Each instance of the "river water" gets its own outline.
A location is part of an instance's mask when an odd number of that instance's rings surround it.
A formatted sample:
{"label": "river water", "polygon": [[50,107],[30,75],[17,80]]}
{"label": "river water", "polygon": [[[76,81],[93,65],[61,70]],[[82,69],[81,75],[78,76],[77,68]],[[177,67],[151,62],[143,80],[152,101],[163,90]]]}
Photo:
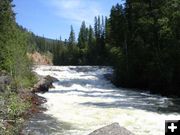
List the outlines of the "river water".
{"label": "river water", "polygon": [[37,115],[29,121],[28,125],[26,128],[26,134],[31,133],[37,135],[50,135],[48,134],[57,135],[86,135],[94,130],[106,125],[110,124],[114,122],[118,122],[122,126],[126,128],[132,132],[136,135],[164,135],[165,125],[165,120],[180,119],[180,99],[176,98],[170,98],[164,97],[157,95],[152,95],[147,92],[140,91],[134,90],[129,90],[121,88],[116,88],[111,82],[106,79],[104,75],[112,74],[113,70],[109,67],[83,66],[39,66],[33,70],[43,76],[50,75],[58,79],[59,81],[54,83],[55,88],[50,89],[49,92],[39,95],[47,99],[47,101],[44,105],[48,110],[42,114]]}

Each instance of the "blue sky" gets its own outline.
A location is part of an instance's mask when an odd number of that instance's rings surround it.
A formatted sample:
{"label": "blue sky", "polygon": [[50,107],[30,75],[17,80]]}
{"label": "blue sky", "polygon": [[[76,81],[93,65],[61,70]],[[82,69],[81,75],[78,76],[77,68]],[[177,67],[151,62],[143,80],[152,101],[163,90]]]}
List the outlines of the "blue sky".
{"label": "blue sky", "polygon": [[118,3],[121,3],[121,0],[14,0],[14,4],[17,6],[14,9],[15,13],[17,13],[16,17],[16,21],[21,25],[25,27],[29,30],[33,32],[38,35],[43,36],[50,38],[57,39],[61,36],[63,40],[69,37],[70,29],[70,25],[73,25],[74,31],[75,29],[76,38],[77,38],[80,26],[83,20],[85,21],[87,25],[93,25],[94,23],[94,17],[98,15],[100,15],[109,16],[110,10],[112,6]]}

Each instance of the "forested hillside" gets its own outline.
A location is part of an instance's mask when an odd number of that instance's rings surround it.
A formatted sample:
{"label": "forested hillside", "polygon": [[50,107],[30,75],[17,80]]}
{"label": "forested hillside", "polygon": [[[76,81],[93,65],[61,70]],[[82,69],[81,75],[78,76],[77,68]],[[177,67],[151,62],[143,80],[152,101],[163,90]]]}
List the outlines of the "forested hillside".
{"label": "forested hillside", "polygon": [[[9,73],[14,79],[18,86],[18,81],[20,84],[23,80],[25,81],[31,79],[29,78],[31,75],[31,68],[30,64],[26,55],[27,51],[27,49],[28,35],[24,32],[19,29],[15,21],[15,15],[12,10],[13,5],[11,4],[9,0],[4,0],[0,2],[0,11],[1,9],[0,16],[0,46],[1,50],[0,57],[0,71],[4,70],[5,71]],[[25,85],[27,84],[23,84],[21,85]]]}
{"label": "forested hillside", "polygon": [[120,86],[127,87],[148,89],[153,92],[167,95],[171,94],[176,95],[180,95],[180,38],[180,0],[152,0],[148,1],[144,0],[127,0],[124,5],[118,4],[112,7],[109,18],[99,16],[95,18],[94,28],[91,26],[86,26],[85,22],[82,23],[78,37],[76,42],[72,25],[69,39],[63,42],[60,40],[50,42],[42,38],[37,37],[35,42],[39,50],[44,52],[50,51],[54,56],[54,65],[110,65],[115,67],[115,83]]}
{"label": "forested hillside", "polygon": [[4,135],[7,134],[19,134],[19,130],[21,127],[22,122],[23,124],[23,119],[22,114],[30,107],[30,103],[27,101],[21,98],[20,93],[20,91],[24,91],[27,92],[26,89],[27,89],[33,85],[36,80],[34,76],[31,72],[31,67],[32,69],[30,62],[27,57],[28,41],[28,34],[22,31],[17,25],[15,21],[15,15],[12,9],[14,6],[11,0],[0,0],[0,122],[0,134]]}

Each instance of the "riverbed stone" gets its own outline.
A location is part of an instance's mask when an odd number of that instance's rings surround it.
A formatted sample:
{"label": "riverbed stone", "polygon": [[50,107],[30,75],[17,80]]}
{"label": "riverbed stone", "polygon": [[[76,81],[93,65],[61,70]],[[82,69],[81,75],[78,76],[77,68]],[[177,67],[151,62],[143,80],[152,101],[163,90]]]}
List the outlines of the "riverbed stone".
{"label": "riverbed stone", "polygon": [[88,135],[135,135],[129,131],[123,127],[122,127],[117,123],[112,123],[112,124],[101,128],[96,130],[93,132]]}
{"label": "riverbed stone", "polygon": [[34,87],[32,91],[35,92],[44,92],[42,93],[47,92],[48,92],[49,88],[53,88],[53,87],[52,83],[59,80],[57,80],[57,79],[48,75],[49,76],[44,77],[40,77],[39,81],[38,82]]}

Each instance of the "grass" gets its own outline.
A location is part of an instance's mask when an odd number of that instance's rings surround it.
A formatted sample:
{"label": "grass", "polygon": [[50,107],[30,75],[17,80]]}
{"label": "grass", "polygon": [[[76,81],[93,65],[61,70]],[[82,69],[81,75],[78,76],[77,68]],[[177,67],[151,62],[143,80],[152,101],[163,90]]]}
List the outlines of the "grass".
{"label": "grass", "polygon": [[24,121],[23,114],[24,113],[31,107],[31,103],[25,99],[21,98],[20,93],[18,89],[19,88],[23,89],[26,92],[24,89],[24,88],[28,88],[32,87],[37,80],[35,76],[33,75],[32,75],[27,78],[28,77],[24,77],[20,82],[20,78],[18,78],[18,80],[11,82],[13,83],[9,86],[7,86],[5,92],[1,93],[0,94],[0,131],[0,135],[12,135],[19,134],[21,128]]}

